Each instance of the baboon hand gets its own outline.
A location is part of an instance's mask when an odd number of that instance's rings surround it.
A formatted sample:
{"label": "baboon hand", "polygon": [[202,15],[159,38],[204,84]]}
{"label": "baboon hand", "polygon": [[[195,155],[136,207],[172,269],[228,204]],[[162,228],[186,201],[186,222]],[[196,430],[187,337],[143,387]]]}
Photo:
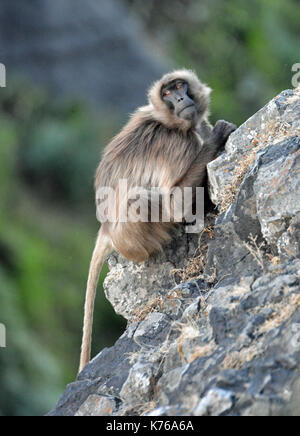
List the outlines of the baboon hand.
{"label": "baboon hand", "polygon": [[221,150],[225,145],[230,135],[235,131],[237,127],[233,124],[223,120],[218,120],[213,129],[212,134],[213,141],[216,145],[218,150]]}

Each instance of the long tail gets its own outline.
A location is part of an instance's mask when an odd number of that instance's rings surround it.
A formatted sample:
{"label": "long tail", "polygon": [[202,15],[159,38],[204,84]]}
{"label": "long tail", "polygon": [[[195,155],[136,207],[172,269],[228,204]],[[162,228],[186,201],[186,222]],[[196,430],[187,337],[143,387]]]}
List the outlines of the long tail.
{"label": "long tail", "polygon": [[92,333],[94,309],[97,286],[102,267],[105,260],[112,250],[112,244],[110,238],[105,235],[101,229],[100,229],[91,261],[87,286],[84,314],[83,336],[82,341],[80,363],[79,371],[80,373],[90,360],[91,354]]}

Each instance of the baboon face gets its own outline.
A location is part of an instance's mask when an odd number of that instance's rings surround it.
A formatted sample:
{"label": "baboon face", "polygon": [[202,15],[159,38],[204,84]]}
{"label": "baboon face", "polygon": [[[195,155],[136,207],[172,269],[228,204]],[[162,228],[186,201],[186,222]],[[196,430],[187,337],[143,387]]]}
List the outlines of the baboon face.
{"label": "baboon face", "polygon": [[194,101],[189,91],[189,87],[188,83],[183,80],[178,79],[172,81],[166,85],[162,87],[161,95],[162,99],[172,113],[178,117],[184,120],[193,120],[197,115],[197,109]]}

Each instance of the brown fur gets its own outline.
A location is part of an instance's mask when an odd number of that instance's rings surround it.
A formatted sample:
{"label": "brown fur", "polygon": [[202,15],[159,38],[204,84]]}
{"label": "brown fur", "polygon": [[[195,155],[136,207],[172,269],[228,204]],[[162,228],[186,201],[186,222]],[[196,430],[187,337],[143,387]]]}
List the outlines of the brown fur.
{"label": "brown fur", "polygon": [[[109,186],[117,191],[120,178],[128,180],[128,188],[139,186],[146,188],[157,187],[170,191],[176,186],[185,187],[203,186],[207,163],[213,159],[217,149],[208,142],[204,147],[203,143],[208,141],[212,131],[212,127],[208,120],[208,113],[210,89],[206,85],[202,84],[193,72],[188,70],[179,70],[166,75],[152,86],[148,94],[149,104],[137,110],[122,130],[111,142],[106,148],[101,162],[97,170],[95,182],[95,189],[104,186]],[[85,317],[89,328],[84,327],[85,337],[82,350],[81,370],[89,360],[90,341],[91,329],[91,321],[89,317],[91,313],[96,290],[96,283],[103,261],[103,256],[113,248],[129,259],[138,262],[144,261],[154,252],[162,249],[164,243],[170,239],[170,229],[175,226],[171,223],[131,222],[106,222],[102,224],[101,231],[103,242],[98,239],[96,247],[101,251],[101,255],[97,257],[96,248],[90,269],[90,276],[88,288],[89,301],[86,305],[89,309],[89,316]],[[187,121],[177,117],[170,111],[162,99],[161,93],[162,87],[175,79],[180,79],[188,83],[190,93],[196,105],[198,116],[196,121]],[[117,204],[123,200],[117,196]]]}
{"label": "brown fur", "polygon": [[[149,92],[149,105],[138,109],[133,115],[128,123],[106,148],[96,175],[95,185],[96,191],[99,186],[109,186],[117,190],[119,179],[128,179],[128,188],[139,186],[147,188],[154,187],[164,188],[169,192],[174,186],[201,186],[205,175],[203,170],[199,172],[199,168],[195,165],[203,142],[197,129],[202,130],[207,134],[211,132],[211,127],[207,119],[210,89],[201,83],[193,72],[186,70],[180,70],[166,75],[159,81],[155,83]],[[133,261],[140,262],[145,260],[154,252],[162,249],[163,244],[170,239],[169,231],[172,223],[128,223],[104,223],[103,227],[111,239],[115,249],[125,257]],[[191,121],[182,120],[171,113],[161,98],[161,90],[163,86],[176,78],[184,79],[189,85],[190,91],[195,101],[199,115],[195,126]],[[183,180],[188,173],[188,185]],[[207,162],[204,158],[205,167]],[[196,173],[193,177],[192,171]]]}

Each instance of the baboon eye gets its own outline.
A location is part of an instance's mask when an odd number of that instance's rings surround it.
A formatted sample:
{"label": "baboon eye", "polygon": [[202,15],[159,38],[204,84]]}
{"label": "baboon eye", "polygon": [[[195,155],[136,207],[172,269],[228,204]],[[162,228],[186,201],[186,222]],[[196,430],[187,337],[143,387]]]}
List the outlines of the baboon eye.
{"label": "baboon eye", "polygon": [[170,90],[166,90],[164,93],[164,97],[165,96],[169,97],[171,95],[171,91]]}
{"label": "baboon eye", "polygon": [[178,82],[176,85],[176,86],[177,89],[181,89],[183,87],[183,83],[182,82]]}

